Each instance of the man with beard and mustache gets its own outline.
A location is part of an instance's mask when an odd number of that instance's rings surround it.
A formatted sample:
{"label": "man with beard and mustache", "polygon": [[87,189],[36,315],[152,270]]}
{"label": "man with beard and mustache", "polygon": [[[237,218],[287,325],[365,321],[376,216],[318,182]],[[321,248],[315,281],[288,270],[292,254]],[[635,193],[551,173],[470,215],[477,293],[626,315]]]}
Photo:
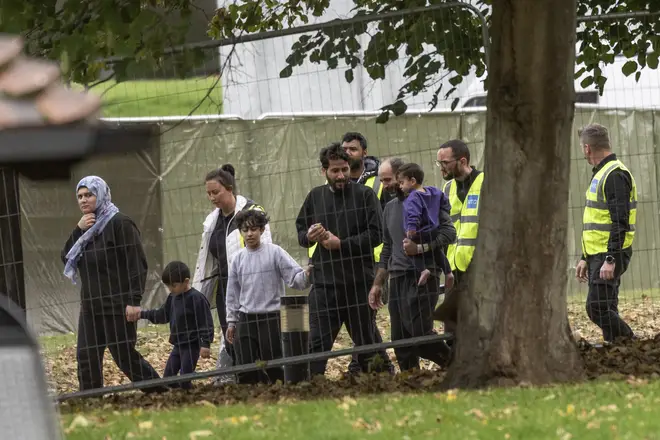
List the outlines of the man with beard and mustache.
{"label": "man with beard and mustache", "polygon": [[[383,306],[382,299],[382,288],[388,278],[390,282],[390,297],[388,305],[391,324],[391,337],[392,341],[434,334],[433,323],[433,312],[439,298],[440,290],[439,274],[443,271],[434,264],[428,267],[432,274],[424,285],[418,285],[418,272],[413,263],[410,256],[437,250],[441,251],[456,239],[456,233],[449,214],[450,209],[448,201],[444,196],[439,215],[439,226],[435,240],[427,245],[416,244],[406,237],[403,220],[403,201],[406,197],[396,180],[397,172],[404,163],[400,158],[392,158],[384,161],[379,167],[379,177],[383,186],[394,198],[387,204],[383,214],[383,250],[375,279],[369,295],[370,306],[375,310]],[[430,360],[441,366],[446,366],[450,357],[450,349],[444,341],[418,346],[395,348],[395,353],[400,369],[404,371],[419,368],[420,357]]]}
{"label": "man with beard and mustache", "polygon": [[[367,140],[360,132],[346,132],[342,139],[342,146],[344,150],[349,156],[350,176],[351,181],[356,183],[361,184],[373,189],[380,202],[383,209],[392,197],[388,191],[384,191],[383,186],[378,176],[378,171],[380,162],[375,156],[368,156],[367,149]],[[378,354],[385,363],[387,370],[394,375],[394,366],[391,361],[385,350],[381,350]],[[348,367],[348,374],[354,374],[360,371],[360,367],[357,359],[357,355],[353,355],[352,359]],[[374,339],[376,343],[382,343],[383,339],[376,324],[376,315],[374,312]],[[380,260],[380,255],[382,251],[382,244],[374,249],[374,258],[376,265]],[[383,301],[387,304],[388,292],[388,287],[386,283],[383,287]]]}
{"label": "man with beard and mustache", "polygon": [[470,165],[470,152],[465,142],[455,139],[442,144],[437,153],[436,166],[441,168],[443,179],[447,182],[444,187],[444,193],[448,196],[451,207],[450,215],[457,233],[457,241],[449,246],[447,253],[455,279],[454,287],[446,293],[444,301],[435,311],[434,318],[443,322],[445,327],[445,332],[454,333],[458,314],[458,299],[467,288],[467,280],[465,275],[474,254],[478,230],[480,194],[485,174]]}
{"label": "man with beard and mustache", "polygon": [[[382,209],[374,191],[363,185],[354,184],[350,179],[349,157],[339,143],[334,143],[320,151],[320,163],[328,184],[311,189],[305,200],[295,221],[300,245],[308,249],[318,243],[311,259],[313,267],[311,279],[312,287],[309,297],[310,309],[310,353],[330,351],[341,328],[344,323],[355,346],[374,344],[374,324],[373,312],[368,303],[368,291],[374,279],[374,248],[381,244],[382,226]],[[367,372],[373,367],[380,370],[384,364],[370,361],[375,354],[362,354],[357,357],[362,371]],[[327,360],[309,363],[312,375],[324,375]]]}

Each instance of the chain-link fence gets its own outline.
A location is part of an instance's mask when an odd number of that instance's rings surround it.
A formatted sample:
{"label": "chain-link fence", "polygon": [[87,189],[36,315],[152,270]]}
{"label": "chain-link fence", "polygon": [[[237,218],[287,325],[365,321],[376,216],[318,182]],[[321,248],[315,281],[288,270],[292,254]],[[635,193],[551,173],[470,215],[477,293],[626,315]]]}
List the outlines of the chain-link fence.
{"label": "chain-link fence", "polygon": [[[427,252],[427,261],[411,255],[430,248],[445,250],[455,267],[456,252],[446,248],[456,237],[443,219],[455,220],[438,205],[420,215],[396,197],[392,162],[377,174],[386,158],[398,157],[420,165],[426,175],[413,181],[445,190],[443,175],[460,164],[483,171],[486,116],[485,70],[476,68],[463,72],[460,80],[442,64],[448,55],[481,59],[485,69],[488,41],[483,18],[467,5],[443,5],[419,11],[405,11],[244,38],[241,43],[202,48],[206,70],[213,59],[218,67],[217,76],[179,80],[108,81],[100,86],[108,101],[105,119],[120,124],[157,124],[161,130],[160,143],[144,154],[81,164],[76,177],[103,176],[120,211],[81,252],[70,252],[84,231],[104,218],[83,220],[72,204],[75,193],[84,212],[103,200],[91,183],[49,186],[22,181],[28,313],[42,334],[58,334],[42,338],[51,385],[66,399],[81,386],[89,394],[130,388],[129,381],[196,372],[198,379],[212,378],[215,383],[267,381],[296,377],[296,370],[282,370],[295,354],[315,374],[335,378],[362,371],[396,371],[418,367],[434,368],[447,362],[441,327],[430,316],[441,295],[443,253]],[[659,282],[655,272],[657,253],[655,149],[659,100],[636,100],[642,83],[645,99],[660,91],[657,71],[645,70],[638,84],[623,76],[616,60],[603,96],[578,81],[569,212],[570,311],[573,330],[593,341],[601,338],[600,330],[589,321],[584,306],[586,293],[573,277],[580,241],[585,190],[592,168],[583,161],[576,129],[593,121],[609,127],[613,149],[635,177],[638,195],[635,255],[621,286],[620,312],[641,336],[655,333],[652,297]],[[378,38],[362,35],[366,25],[372,33],[397,32],[402,43],[384,64],[384,77],[339,59],[336,69],[306,61],[281,75],[296,40],[311,41],[324,35],[347,42],[363,63]],[[425,56],[439,64],[425,79],[426,91],[404,97],[408,112],[379,125],[380,108],[397,101],[399,90],[411,90],[415,60]],[[444,55],[427,48],[411,56],[405,49],[430,38],[414,27],[423,15],[428,21],[425,33],[462,28],[461,39],[448,30]],[[454,138],[466,142],[470,160],[439,157],[439,146]],[[378,267],[389,269],[389,283],[384,284],[383,308],[375,312],[376,301],[369,301]],[[406,235],[403,213],[430,235],[401,244]],[[62,275],[62,259],[78,258],[78,286]],[[336,141],[340,147],[320,159],[321,149]],[[422,268],[431,268],[429,280],[417,287]],[[201,295],[187,293],[186,278]],[[79,377],[70,374],[77,357]],[[174,384],[176,377],[149,385]],[[114,360],[102,358],[107,346]],[[281,306],[282,293],[291,302]],[[412,174],[401,182],[412,185]],[[266,211],[269,224],[257,212]]]}

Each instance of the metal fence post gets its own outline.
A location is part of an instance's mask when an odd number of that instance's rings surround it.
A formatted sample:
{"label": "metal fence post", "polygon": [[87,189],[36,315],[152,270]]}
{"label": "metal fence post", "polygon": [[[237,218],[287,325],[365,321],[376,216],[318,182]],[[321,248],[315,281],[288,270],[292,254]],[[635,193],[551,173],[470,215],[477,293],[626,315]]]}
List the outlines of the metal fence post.
{"label": "metal fence post", "polygon": [[[281,298],[281,306],[280,310],[281,318],[282,350],[285,358],[307,354],[309,349],[308,345],[309,341],[309,300],[308,295],[286,295]],[[310,372],[310,364],[307,362],[298,364],[284,366],[284,374],[285,382],[290,383],[297,383],[309,380]]]}

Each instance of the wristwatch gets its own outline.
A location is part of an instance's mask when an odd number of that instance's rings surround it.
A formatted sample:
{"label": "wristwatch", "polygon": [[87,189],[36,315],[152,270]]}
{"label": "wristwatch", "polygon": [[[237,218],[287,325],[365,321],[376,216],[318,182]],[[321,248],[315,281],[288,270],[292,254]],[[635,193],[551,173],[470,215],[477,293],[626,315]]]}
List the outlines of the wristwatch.
{"label": "wristwatch", "polygon": [[615,260],[613,256],[609,255],[608,254],[605,258],[605,262],[609,264],[614,264],[615,262]]}

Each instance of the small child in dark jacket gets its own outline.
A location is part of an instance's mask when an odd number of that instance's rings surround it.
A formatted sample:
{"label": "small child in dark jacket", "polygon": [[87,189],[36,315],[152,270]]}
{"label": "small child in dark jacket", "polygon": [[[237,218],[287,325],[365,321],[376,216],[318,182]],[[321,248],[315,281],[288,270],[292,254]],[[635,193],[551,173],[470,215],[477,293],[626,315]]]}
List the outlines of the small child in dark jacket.
{"label": "small child in dark jacket", "polygon": [[[450,208],[449,202],[444,193],[434,186],[423,186],[424,176],[423,169],[416,163],[406,163],[400,167],[397,173],[397,178],[400,188],[406,196],[403,205],[404,228],[407,238],[418,244],[428,244],[436,238],[439,228],[439,219],[441,209],[449,212]],[[434,265],[445,274],[445,289],[449,290],[453,284],[453,276],[450,264],[442,250],[438,249],[434,251],[411,257],[414,265],[420,274],[418,285],[425,285],[431,273],[427,267]]]}
{"label": "small child in dark jacket", "polygon": [[[169,342],[174,346],[165,367],[164,377],[194,373],[199,357],[210,358],[210,345],[213,341],[214,335],[214,326],[209,302],[204,295],[195,289],[190,287],[190,270],[183,262],[175,261],[167,265],[162,274],[162,281],[171,292],[166,301],[160,308],[151,310],[143,310],[136,308],[134,313],[128,316],[129,321],[136,321],[140,319],[146,319],[155,324],[170,323],[170,335]],[[188,381],[181,382],[180,387],[184,389],[191,389],[193,385]],[[173,385],[177,389],[179,385]]]}

